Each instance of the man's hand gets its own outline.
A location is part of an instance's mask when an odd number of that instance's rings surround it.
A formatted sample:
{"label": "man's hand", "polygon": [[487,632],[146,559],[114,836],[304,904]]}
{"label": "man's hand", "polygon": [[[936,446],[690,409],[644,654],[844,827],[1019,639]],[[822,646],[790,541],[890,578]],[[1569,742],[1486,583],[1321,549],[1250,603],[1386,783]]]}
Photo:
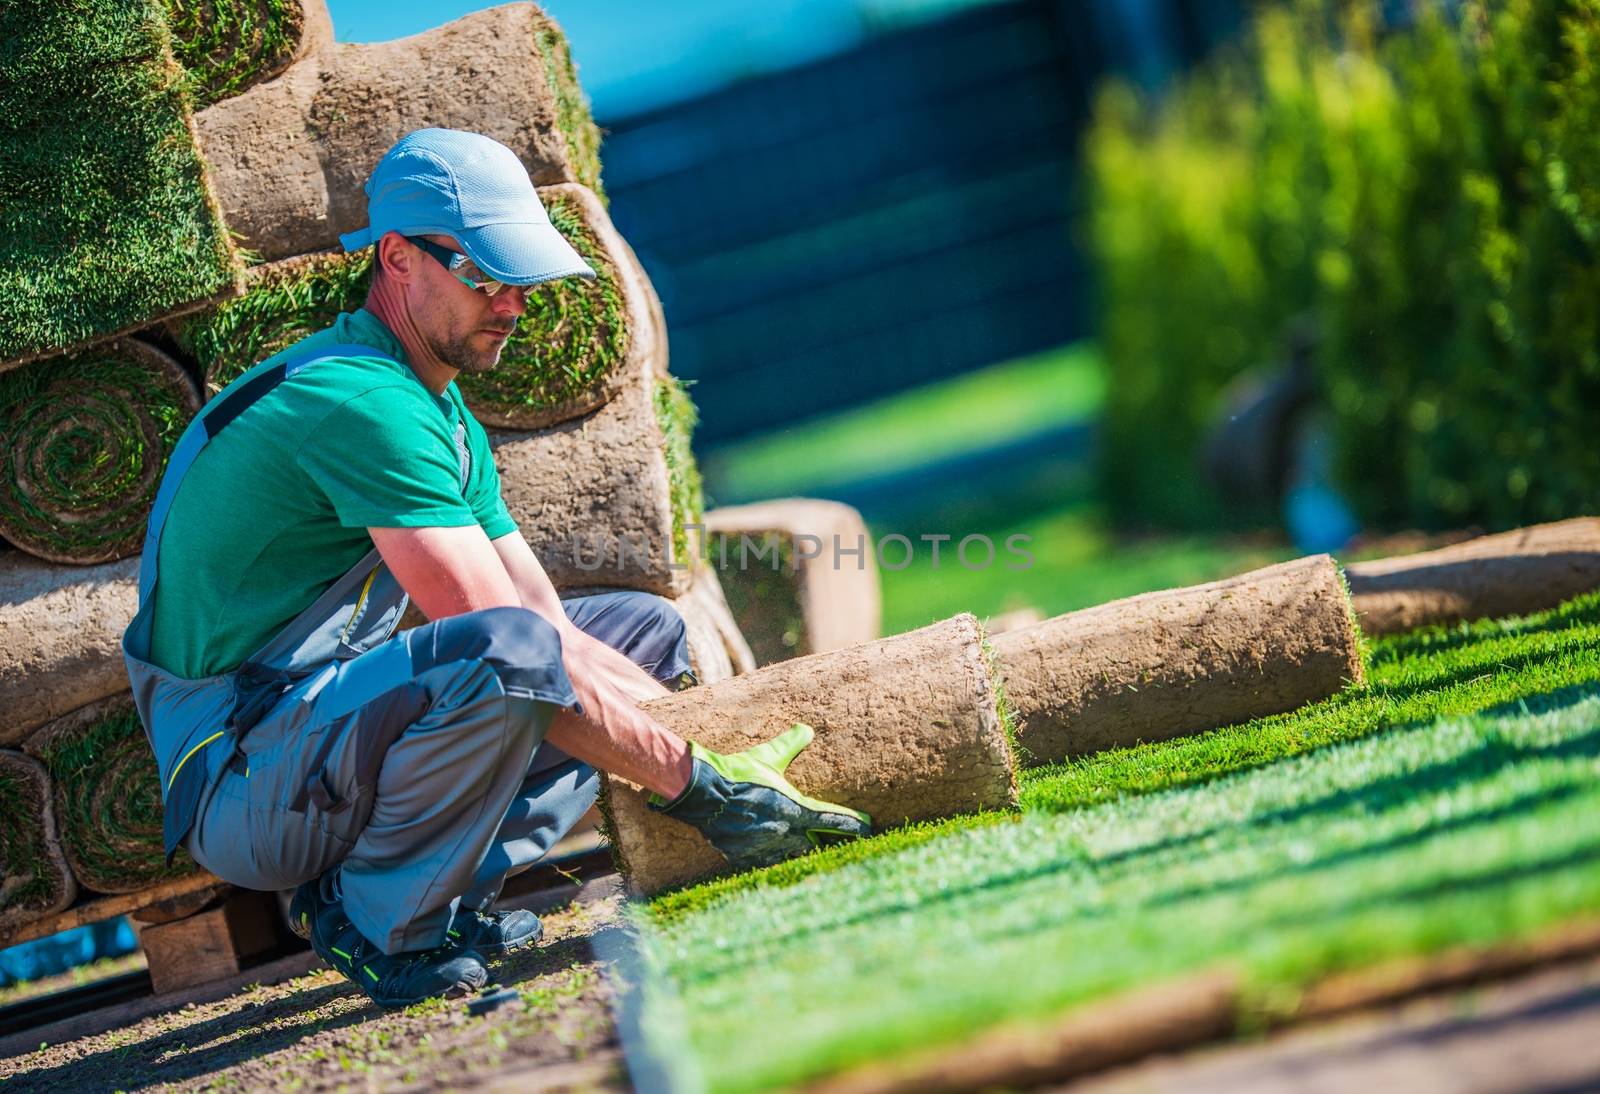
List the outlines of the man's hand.
{"label": "man's hand", "polygon": [[663,793],[677,794],[693,773],[689,745],[638,707],[640,701],[668,694],[668,690],[624,656],[574,627],[564,612],[558,594],[521,534],[513,532],[490,541],[479,526],[418,528],[369,528],[369,533],[392,572],[430,620],[491,607],[518,606],[532,610],[552,624],[561,636],[563,661],[584,713],[558,711],[551,722],[545,739],[579,759]]}
{"label": "man's hand", "polygon": [[815,736],[811,726],[799,724],[770,741],[738,753],[722,755],[693,742],[694,769],[688,787],[670,803],[652,794],[650,807],[694,826],[738,870],[774,864],[817,846],[821,836],[860,837],[871,833],[871,820],[865,813],[804,795],[788,781],[783,772]]}

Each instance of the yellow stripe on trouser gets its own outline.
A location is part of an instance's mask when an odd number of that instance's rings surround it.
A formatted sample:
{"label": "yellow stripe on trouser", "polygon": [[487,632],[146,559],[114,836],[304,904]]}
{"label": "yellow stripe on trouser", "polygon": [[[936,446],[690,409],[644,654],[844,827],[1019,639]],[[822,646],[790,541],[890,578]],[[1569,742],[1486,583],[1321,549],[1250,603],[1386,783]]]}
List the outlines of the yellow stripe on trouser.
{"label": "yellow stripe on trouser", "polygon": [[197,751],[223,735],[223,731],[218,731],[192,747],[183,757],[173,770],[167,785],[167,791],[170,792],[174,781],[184,765]]}

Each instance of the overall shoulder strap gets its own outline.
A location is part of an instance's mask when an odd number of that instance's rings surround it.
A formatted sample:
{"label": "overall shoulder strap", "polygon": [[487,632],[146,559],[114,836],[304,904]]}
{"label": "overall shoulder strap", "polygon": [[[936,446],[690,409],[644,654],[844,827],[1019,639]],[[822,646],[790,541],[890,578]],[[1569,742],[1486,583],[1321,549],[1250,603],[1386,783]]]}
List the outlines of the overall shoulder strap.
{"label": "overall shoulder strap", "polygon": [[204,447],[242,414],[289,377],[322,360],[355,356],[393,358],[373,347],[357,344],[339,344],[310,350],[289,358],[243,382],[232,385],[203,409],[182,435],[167,465],[152,508],[142,549],[139,584],[141,605],[148,603],[155,586],[157,551],[167,515],[182,480]]}

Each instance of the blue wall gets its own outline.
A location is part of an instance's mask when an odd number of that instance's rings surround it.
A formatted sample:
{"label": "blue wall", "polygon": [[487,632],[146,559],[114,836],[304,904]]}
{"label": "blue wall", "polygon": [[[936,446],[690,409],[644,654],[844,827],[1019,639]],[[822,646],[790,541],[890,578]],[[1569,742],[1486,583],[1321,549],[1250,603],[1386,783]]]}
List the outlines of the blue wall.
{"label": "blue wall", "polygon": [[1152,89],[1238,24],[1236,0],[1012,0],[879,37],[818,62],[746,80],[701,97],[607,124],[602,170],[617,226],[635,247],[663,297],[671,331],[673,372],[690,380],[703,417],[699,441],[713,445],[1088,334],[1089,292],[1082,255],[1074,240],[1077,143],[1097,81],[1121,70]]}

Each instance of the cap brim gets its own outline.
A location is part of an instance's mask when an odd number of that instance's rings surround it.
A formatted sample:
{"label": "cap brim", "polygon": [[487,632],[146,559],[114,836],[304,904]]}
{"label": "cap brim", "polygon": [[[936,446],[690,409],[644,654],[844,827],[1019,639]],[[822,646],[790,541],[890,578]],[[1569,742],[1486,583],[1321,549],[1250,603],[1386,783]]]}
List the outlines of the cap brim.
{"label": "cap brim", "polygon": [[348,233],[341,234],[339,238],[343,249],[347,252],[354,252],[374,243],[371,227],[367,226]]}
{"label": "cap brim", "polygon": [[572,276],[594,278],[597,274],[550,223],[513,223],[487,225],[477,229],[459,231],[456,237],[473,262],[486,274],[506,284],[531,285]]}

